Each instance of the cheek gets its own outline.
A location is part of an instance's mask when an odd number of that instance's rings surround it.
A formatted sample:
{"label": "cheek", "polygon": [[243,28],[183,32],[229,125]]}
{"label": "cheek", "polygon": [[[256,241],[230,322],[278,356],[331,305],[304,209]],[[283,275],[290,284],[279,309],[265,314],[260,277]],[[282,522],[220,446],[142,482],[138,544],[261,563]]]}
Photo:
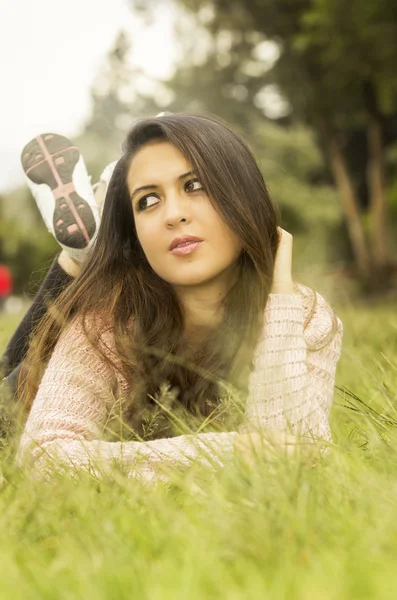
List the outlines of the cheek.
{"label": "cheek", "polygon": [[214,230],[214,234],[213,238],[216,246],[219,251],[231,258],[238,256],[242,250],[242,244],[237,236],[223,221],[219,220],[217,226]]}
{"label": "cheek", "polygon": [[148,247],[150,247],[151,234],[150,229],[150,224],[142,222],[135,220],[135,227],[138,240],[142,247],[145,252]]}
{"label": "cheek", "polygon": [[153,267],[156,260],[160,252],[160,244],[158,232],[156,234],[156,229],[151,225],[149,220],[143,223],[136,222],[135,224],[137,236],[139,242],[146,257],[148,261],[151,265]]}
{"label": "cheek", "polygon": [[196,216],[197,220],[200,224],[201,231],[205,233],[205,237],[209,239],[213,248],[223,248],[224,250],[231,251],[241,246],[240,242],[236,235],[233,231],[211,204],[209,200],[207,200],[206,204],[201,206],[200,210]]}

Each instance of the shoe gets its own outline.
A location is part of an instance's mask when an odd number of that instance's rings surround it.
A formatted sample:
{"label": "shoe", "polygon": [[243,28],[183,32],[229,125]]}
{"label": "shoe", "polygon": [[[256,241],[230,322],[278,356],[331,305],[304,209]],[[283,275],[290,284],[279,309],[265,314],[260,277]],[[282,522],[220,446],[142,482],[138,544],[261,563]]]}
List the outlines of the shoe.
{"label": "shoe", "polygon": [[21,159],[28,186],[34,197],[47,227],[60,245],[71,257],[79,263],[83,262],[95,242],[100,222],[99,212],[90,178],[87,173],[83,158],[78,148],[71,143],[67,138],[57,134],[47,133],[38,136],[30,141],[24,148],[21,155]]}
{"label": "shoe", "polygon": [[100,176],[100,182],[103,182],[102,181],[106,183],[106,187],[108,187],[109,183],[114,171],[116,165],[118,161],[117,160],[108,164],[102,172]]}
{"label": "shoe", "polygon": [[100,215],[102,215],[103,208],[105,199],[111,178],[115,167],[118,161],[114,161],[106,166],[102,173],[101,173],[99,181],[93,185],[93,189],[95,194],[95,197],[99,212]]}

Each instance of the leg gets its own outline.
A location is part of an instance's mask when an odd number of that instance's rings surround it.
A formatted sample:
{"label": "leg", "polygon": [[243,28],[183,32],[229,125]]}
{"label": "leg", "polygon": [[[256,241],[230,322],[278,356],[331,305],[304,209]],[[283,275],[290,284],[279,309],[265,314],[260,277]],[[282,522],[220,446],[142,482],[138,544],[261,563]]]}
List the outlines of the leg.
{"label": "leg", "polygon": [[59,263],[59,257],[56,257],[53,262],[47,275],[40,287],[31,306],[9,342],[0,363],[3,371],[3,376],[8,376],[25,358],[29,345],[30,336],[35,326],[44,315],[47,310],[49,302],[55,300],[59,295],[69,284],[73,280],[73,276],[67,273]]}
{"label": "leg", "polygon": [[30,141],[23,149],[21,159],[27,183],[36,201],[47,228],[54,236],[63,249],[60,255],[55,259],[30,308],[9,342],[4,354],[0,361],[0,370],[14,382],[20,364],[25,358],[29,345],[30,337],[34,328],[47,311],[48,304],[55,299],[80,271],[79,263],[83,261],[94,244],[99,224],[98,208],[83,158],[78,149],[65,137],[55,134],[43,134]]}
{"label": "leg", "polygon": [[100,219],[98,208],[90,178],[86,170],[84,160],[78,148],[66,138],[57,134],[47,133],[38,136],[29,142],[22,151],[21,158],[27,184],[33,195],[46,225],[57,241],[73,259],[82,263],[95,242]]}
{"label": "leg", "polygon": [[46,226],[63,249],[60,255],[55,259],[28,312],[11,339],[1,362],[4,374],[8,375],[25,357],[28,348],[30,336],[35,326],[45,313],[49,302],[55,299],[78,273],[80,269],[79,264],[84,261],[95,241],[99,223],[99,212],[90,178],[86,170],[84,160],[78,148],[66,138],[57,134],[48,133],[37,136],[22,149],[21,160],[27,183],[36,201]]}
{"label": "leg", "polygon": [[81,153],[67,138],[54,134],[42,134],[27,144],[22,152],[22,162],[27,181],[48,229],[54,236],[63,249],[60,255],[55,259],[30,308],[9,342],[3,356],[0,360],[0,375],[7,377],[2,381],[13,397],[16,391],[20,369],[29,347],[30,337],[35,326],[45,314],[50,302],[56,299],[80,271],[80,263],[84,261],[95,241],[102,207],[108,184],[116,163],[107,166],[102,175],[94,195]]}

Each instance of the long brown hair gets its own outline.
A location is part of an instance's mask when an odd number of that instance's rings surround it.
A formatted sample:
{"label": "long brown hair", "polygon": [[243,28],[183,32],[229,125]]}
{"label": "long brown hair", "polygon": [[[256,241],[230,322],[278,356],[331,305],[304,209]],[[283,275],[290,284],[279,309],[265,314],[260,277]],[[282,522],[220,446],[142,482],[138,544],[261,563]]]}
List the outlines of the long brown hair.
{"label": "long brown hair", "polygon": [[[127,136],[123,146],[123,154],[116,166],[108,188],[95,250],[84,265],[81,273],[56,301],[40,324],[26,359],[27,375],[20,387],[25,405],[29,407],[34,399],[44,368],[62,331],[73,318],[80,317],[84,325],[94,315],[99,315],[94,328],[85,326],[85,332],[95,351],[100,353],[105,361],[120,369],[133,391],[126,413],[133,428],[140,429],[142,413],[153,401],[163,384],[167,384],[174,390],[177,403],[192,414],[207,415],[217,406],[221,393],[219,383],[226,381],[242,389],[246,389],[248,373],[252,365],[253,351],[261,333],[264,309],[271,284],[274,260],[278,243],[277,228],[279,221],[278,213],[269,196],[263,177],[251,152],[241,138],[219,119],[201,116],[176,114],[138,121]],[[184,310],[171,286],[154,272],[147,261],[137,237],[126,179],[132,157],[148,142],[164,140],[173,144],[189,161],[217,211],[238,237],[243,248],[239,261],[239,279],[225,297],[222,322],[194,349],[184,337]],[[98,342],[103,331],[110,326],[118,360],[111,361]]]}

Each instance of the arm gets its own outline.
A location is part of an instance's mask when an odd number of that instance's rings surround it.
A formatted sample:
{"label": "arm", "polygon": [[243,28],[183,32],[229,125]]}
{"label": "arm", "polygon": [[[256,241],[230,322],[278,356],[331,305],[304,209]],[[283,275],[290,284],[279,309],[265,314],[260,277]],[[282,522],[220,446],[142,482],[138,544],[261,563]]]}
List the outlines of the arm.
{"label": "arm", "polygon": [[332,402],[336,366],[340,355],[343,329],[341,323],[323,297],[304,286],[298,285],[296,294],[270,294],[266,308],[264,334],[255,352],[254,367],[250,380],[250,400],[247,409],[247,419],[251,426],[259,426],[281,431],[285,429],[330,440],[331,436],[329,424],[329,413]]}
{"label": "arm", "polygon": [[343,324],[323,297],[305,286],[299,285],[299,291],[302,297],[305,317],[304,336],[307,348],[307,369],[311,387],[318,394],[313,394],[314,402],[307,428],[319,437],[331,440],[331,434],[329,424],[329,417],[333,399],[336,368],[341,354],[343,334]]}
{"label": "arm", "polygon": [[[38,468],[62,464],[66,466],[86,469],[95,473],[114,464],[127,469],[131,475],[150,479],[155,476],[160,465],[166,463],[176,466],[188,466],[192,461],[219,462],[219,457],[232,455],[236,433],[211,433],[181,436],[147,442],[107,442],[101,440],[107,417],[114,406],[114,377],[111,371],[93,351],[81,329],[75,322],[63,335],[57,344],[39,388],[20,443],[19,460],[29,454]],[[292,294],[271,294],[266,309],[264,335],[255,353],[255,370],[251,376],[250,393],[246,409],[248,426],[258,423],[263,427],[274,429],[286,429],[288,424],[283,411],[283,398],[299,414],[300,409],[307,404],[306,393],[312,394],[308,399],[323,411],[324,423],[328,426],[327,411],[332,398],[333,375],[331,366],[325,359],[325,374],[331,380],[319,399],[313,395],[307,379],[309,370],[313,371],[324,363],[324,352],[313,359],[312,369],[303,337],[303,326],[305,318],[302,298]],[[123,378],[117,377],[121,393],[126,391]],[[333,363],[335,367],[340,349],[336,348]],[[318,328],[311,332],[314,346]],[[340,345],[340,340],[335,339],[336,346]]]}
{"label": "arm", "polygon": [[[62,335],[56,346],[40,385],[22,436],[18,456],[20,462],[26,455],[32,459],[37,470],[53,470],[62,466],[88,470],[97,475],[115,465],[127,471],[130,476],[151,479],[157,476],[159,465],[188,466],[193,461],[203,461],[209,464],[218,462],[222,455],[232,455],[235,433],[210,433],[195,435],[183,435],[178,437],[144,442],[112,442],[102,441],[108,415],[115,407],[115,374],[93,350],[80,325],[74,322]],[[118,373],[117,382],[121,396],[127,392],[125,379]]]}

